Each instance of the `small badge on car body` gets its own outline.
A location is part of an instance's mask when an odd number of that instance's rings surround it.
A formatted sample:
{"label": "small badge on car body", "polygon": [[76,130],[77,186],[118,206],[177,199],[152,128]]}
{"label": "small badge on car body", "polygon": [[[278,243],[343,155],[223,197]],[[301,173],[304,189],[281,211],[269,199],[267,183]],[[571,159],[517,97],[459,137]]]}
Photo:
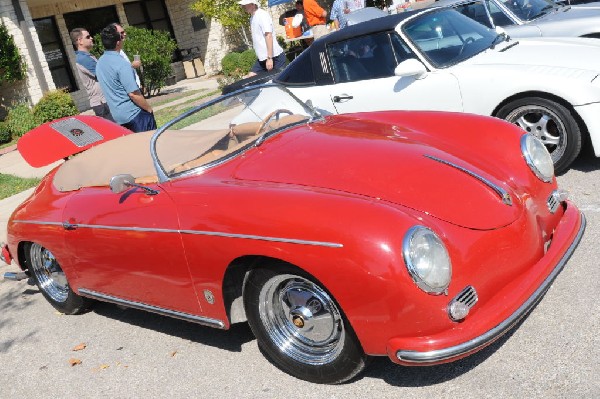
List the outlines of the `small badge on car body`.
{"label": "small badge on car body", "polygon": [[213,293],[209,290],[204,290],[204,296],[206,300],[209,304],[214,304],[215,299]]}

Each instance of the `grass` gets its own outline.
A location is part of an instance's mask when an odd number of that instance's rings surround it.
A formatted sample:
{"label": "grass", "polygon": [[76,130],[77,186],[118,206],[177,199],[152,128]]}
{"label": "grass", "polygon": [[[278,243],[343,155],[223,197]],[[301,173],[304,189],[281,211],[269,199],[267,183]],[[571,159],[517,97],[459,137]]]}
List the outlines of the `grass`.
{"label": "grass", "polygon": [[169,107],[163,108],[154,112],[155,116],[156,122],[159,127],[163,125],[172,119],[193,108],[201,100],[220,93],[219,89],[211,92],[198,96],[193,97],[182,103]]}
{"label": "grass", "polygon": [[14,138],[9,142],[0,144],[0,149],[2,149],[16,144],[18,140],[18,138]]}
{"label": "grass", "polygon": [[206,89],[200,89],[196,90],[192,90],[178,93],[174,94],[168,95],[168,98],[162,99],[161,100],[160,95],[155,96],[154,99],[148,99],[149,103],[154,107],[156,107],[187,97],[206,91]]}
{"label": "grass", "polygon": [[0,200],[7,198],[11,196],[19,193],[30,188],[38,185],[41,179],[35,178],[21,178],[16,176],[4,174],[0,174]]}

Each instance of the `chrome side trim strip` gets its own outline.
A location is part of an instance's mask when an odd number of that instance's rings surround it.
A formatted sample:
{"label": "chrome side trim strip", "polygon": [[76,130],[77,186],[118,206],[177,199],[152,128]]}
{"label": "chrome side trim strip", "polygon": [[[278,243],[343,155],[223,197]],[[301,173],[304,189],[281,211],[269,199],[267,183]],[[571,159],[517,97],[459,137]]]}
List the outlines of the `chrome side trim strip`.
{"label": "chrome side trim strip", "polygon": [[473,351],[490,343],[497,339],[509,330],[536,305],[558,275],[563,269],[581,240],[586,224],[585,216],[581,212],[581,224],[577,235],[567,250],[554,269],[550,274],[525,303],[520,306],[512,315],[497,326],[476,338],[458,345],[438,350],[423,352],[408,350],[400,350],[396,352],[396,356],[400,360],[417,364],[422,363],[429,363],[441,361],[454,358]]}
{"label": "chrome side trim strip", "polygon": [[[71,229],[86,228],[125,231],[148,232],[171,233],[175,233],[197,235],[215,236],[229,238],[236,238],[275,242],[289,243],[293,244],[319,246],[334,248],[343,248],[343,244],[337,243],[316,241],[287,238],[240,234],[219,232],[204,231],[151,228],[137,227],[125,227],[102,225],[78,224],[69,224]],[[22,220],[15,220],[14,223],[38,224],[43,225],[55,225],[64,227],[64,223],[54,222],[42,222]]]}
{"label": "chrome side trim strip", "polygon": [[225,324],[220,320],[203,317],[190,314],[162,308],[138,302],[129,301],[113,296],[100,293],[90,290],[81,287],[78,291],[81,295],[95,299],[137,309],[151,312],[184,320],[193,322],[211,327],[223,329],[225,328]]}
{"label": "chrome side trim strip", "polygon": [[236,234],[230,233],[213,232],[205,231],[185,230],[181,230],[181,234],[188,234],[203,235],[224,237],[233,238],[249,239],[267,241],[288,243],[304,245],[321,246],[333,248],[342,248],[344,244],[336,243],[305,240],[286,238],[272,237],[253,235]]}
{"label": "chrome side trim strip", "polygon": [[446,160],[429,155],[425,154],[423,155],[428,158],[446,165],[450,166],[467,174],[475,178],[483,183],[492,189],[499,196],[503,203],[509,206],[512,206],[512,199],[509,193],[501,187],[495,184],[489,180],[461,166]]}
{"label": "chrome side trim strip", "polygon": [[63,226],[63,223],[61,222],[42,222],[38,221],[22,220],[14,220],[13,223],[33,224],[40,225],[50,225]]}

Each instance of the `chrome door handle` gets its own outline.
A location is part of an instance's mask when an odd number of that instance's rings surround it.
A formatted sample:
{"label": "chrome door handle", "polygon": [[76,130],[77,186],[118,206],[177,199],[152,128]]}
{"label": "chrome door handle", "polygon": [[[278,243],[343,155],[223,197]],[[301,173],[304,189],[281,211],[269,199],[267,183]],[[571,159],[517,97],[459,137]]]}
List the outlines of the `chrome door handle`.
{"label": "chrome door handle", "polygon": [[73,230],[77,229],[77,224],[67,223],[69,222],[63,222],[62,224],[64,229],[67,230]]}
{"label": "chrome door handle", "polygon": [[353,96],[349,95],[345,95],[337,96],[337,95],[333,97],[333,101],[336,102],[341,102],[343,100],[349,100],[353,99]]}

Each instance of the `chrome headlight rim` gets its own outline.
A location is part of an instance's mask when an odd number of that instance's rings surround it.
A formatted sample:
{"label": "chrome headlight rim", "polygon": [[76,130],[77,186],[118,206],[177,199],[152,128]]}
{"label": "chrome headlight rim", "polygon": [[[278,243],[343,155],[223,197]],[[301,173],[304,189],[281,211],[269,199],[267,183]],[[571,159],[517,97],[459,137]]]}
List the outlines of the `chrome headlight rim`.
{"label": "chrome headlight rim", "polygon": [[[427,227],[420,225],[415,225],[407,231],[404,237],[402,245],[402,252],[405,264],[410,275],[415,284],[423,291],[432,295],[440,295],[446,293],[452,277],[452,266],[448,252],[443,242],[433,230]],[[446,283],[442,286],[435,287],[431,285],[422,277],[413,261],[411,254],[412,245],[412,241],[416,233],[422,231],[428,234],[431,234],[443,250],[446,258],[448,269],[448,274]]]}
{"label": "chrome headlight rim", "polygon": [[[524,158],[527,164],[534,174],[543,182],[548,183],[552,181],[554,176],[554,169],[552,159],[545,146],[540,139],[529,133],[527,133],[522,136],[520,141],[521,151]],[[543,147],[547,156],[547,160],[541,160],[547,162],[549,161],[552,166],[552,170],[550,174],[545,174],[541,169],[536,161],[540,161],[534,158],[529,149],[532,146],[539,146]]]}

